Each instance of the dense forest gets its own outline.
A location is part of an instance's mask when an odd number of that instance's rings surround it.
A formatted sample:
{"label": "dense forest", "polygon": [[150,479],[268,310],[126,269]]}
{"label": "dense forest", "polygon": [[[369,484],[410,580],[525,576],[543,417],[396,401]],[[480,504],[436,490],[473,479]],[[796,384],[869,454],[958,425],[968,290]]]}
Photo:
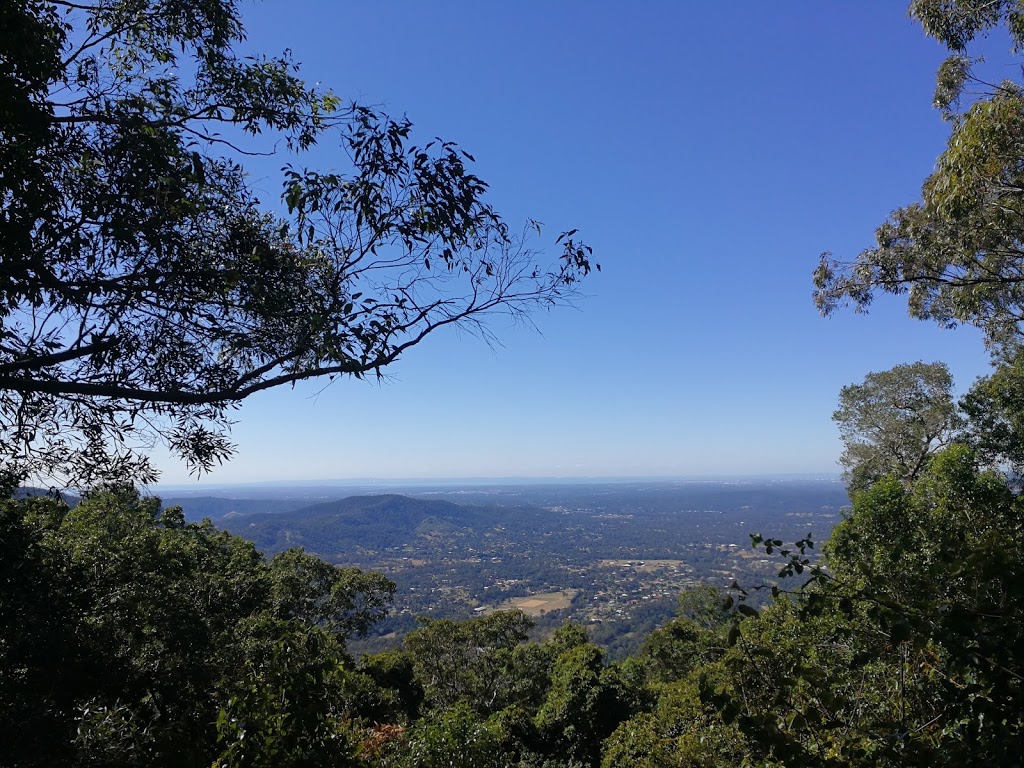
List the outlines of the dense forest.
{"label": "dense forest", "polygon": [[[245,37],[237,6],[228,0],[14,1],[0,5],[0,321],[0,764],[15,766],[532,766],[536,768],[671,766],[1019,766],[1024,748],[1024,331],[1024,152],[1024,89],[1018,81],[988,82],[970,48],[979,37],[1002,29],[1024,51],[1024,16],[1015,0],[912,0],[910,14],[951,53],[939,71],[935,101],[951,123],[951,138],[918,202],[898,210],[878,229],[877,244],[846,265],[826,254],[815,275],[819,308],[866,307],[882,291],[905,295],[913,316],[983,330],[994,367],[958,401],[942,363],[907,363],[843,388],[836,413],[852,507],[825,542],[752,531],[751,543],[779,565],[771,581],[684,591],[674,617],[649,633],[636,653],[612,662],[580,626],[569,623],[530,643],[531,620],[514,610],[467,620],[423,620],[396,649],[353,658],[348,645],[385,616],[396,588],[384,575],[334,565],[294,547],[267,556],[251,542],[141,495],[135,485],[153,478],[145,438],[162,439],[200,469],[230,457],[229,411],[249,394],[308,378],[375,375],[434,329],[562,301],[592,268],[590,250],[567,231],[553,267],[532,271],[518,261],[522,245],[482,197],[487,186],[468,170],[471,159],[449,143],[412,146],[409,121],[392,119],[303,83],[289,58],[239,58],[231,47]],[[260,208],[233,142],[274,131],[299,152],[333,130],[351,151],[352,175],[286,170],[282,214]],[[85,492],[73,508],[57,497],[17,495],[18,485],[40,476]]]}

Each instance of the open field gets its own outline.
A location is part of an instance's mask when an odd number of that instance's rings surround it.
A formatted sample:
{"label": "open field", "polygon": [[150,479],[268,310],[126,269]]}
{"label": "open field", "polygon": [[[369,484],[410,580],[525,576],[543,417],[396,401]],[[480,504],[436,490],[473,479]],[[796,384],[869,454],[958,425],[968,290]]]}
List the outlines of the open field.
{"label": "open field", "polygon": [[537,616],[550,611],[568,608],[578,591],[574,589],[568,589],[556,592],[539,593],[511,600],[500,606],[498,610],[518,609],[531,616]]}
{"label": "open field", "polygon": [[600,560],[599,565],[603,567],[633,567],[635,570],[643,572],[653,572],[660,569],[681,569],[686,568],[687,564],[685,560],[671,559],[639,560],[613,559]]}

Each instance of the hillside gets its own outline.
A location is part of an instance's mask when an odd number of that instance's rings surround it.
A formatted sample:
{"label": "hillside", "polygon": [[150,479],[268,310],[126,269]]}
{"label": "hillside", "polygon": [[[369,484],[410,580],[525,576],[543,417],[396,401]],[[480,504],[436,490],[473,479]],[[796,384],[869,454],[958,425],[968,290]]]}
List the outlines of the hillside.
{"label": "hillside", "polygon": [[418,540],[457,537],[472,534],[484,526],[492,526],[506,514],[494,508],[460,506],[447,501],[416,499],[394,494],[356,496],[306,506],[296,510],[269,515],[238,515],[223,519],[220,525],[251,540],[265,552],[272,553],[298,546],[326,558],[335,560],[349,558],[358,553],[400,547]]}
{"label": "hillside", "polygon": [[180,496],[166,495],[161,497],[164,507],[181,506],[188,520],[198,522],[207,517],[215,521],[234,516],[291,512],[308,504],[307,500],[295,498],[236,498],[217,496]]}

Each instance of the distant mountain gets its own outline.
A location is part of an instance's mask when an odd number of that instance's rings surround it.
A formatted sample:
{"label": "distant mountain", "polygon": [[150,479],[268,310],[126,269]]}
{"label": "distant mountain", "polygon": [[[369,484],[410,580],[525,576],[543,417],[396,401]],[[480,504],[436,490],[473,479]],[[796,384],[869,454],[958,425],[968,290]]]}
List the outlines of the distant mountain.
{"label": "distant mountain", "polygon": [[307,506],[297,510],[270,515],[233,515],[219,521],[223,527],[252,541],[262,550],[272,553],[298,545],[325,558],[332,559],[358,551],[377,550],[400,546],[410,541],[451,536],[468,535],[484,527],[492,527],[508,512],[490,507],[468,507],[441,500],[422,500],[394,494],[369,496],[356,496]]}
{"label": "distant mountain", "polygon": [[200,521],[206,517],[219,522],[223,518],[232,516],[291,512],[308,504],[308,499],[296,498],[279,498],[243,499],[209,496],[184,496],[180,497],[164,496],[162,502],[164,507],[181,506],[187,519],[191,521]]}
{"label": "distant mountain", "polygon": [[[215,519],[217,524],[252,541],[269,555],[297,545],[329,561],[392,572],[429,563],[448,569],[443,578],[455,582],[450,570],[463,561],[482,573],[484,561],[492,564],[485,576],[494,583],[507,579],[531,581],[542,568],[591,567],[601,559],[685,559],[712,571],[710,552],[729,546],[746,551],[750,546],[749,534],[760,532],[793,541],[811,531],[819,542],[841,517],[841,509],[848,503],[843,486],[835,483],[745,483],[655,484],[467,489],[436,492],[432,496],[387,494],[351,496],[329,502],[307,499],[301,508],[269,514],[254,504],[254,513],[243,513],[234,500],[212,500],[236,505],[231,513]],[[565,580],[544,577],[553,583]]]}

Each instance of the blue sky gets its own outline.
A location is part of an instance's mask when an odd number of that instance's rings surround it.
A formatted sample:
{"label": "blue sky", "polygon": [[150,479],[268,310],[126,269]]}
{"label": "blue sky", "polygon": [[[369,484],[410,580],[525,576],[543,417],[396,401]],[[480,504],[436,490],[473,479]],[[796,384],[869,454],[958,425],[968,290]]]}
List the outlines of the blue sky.
{"label": "blue sky", "polygon": [[[424,142],[434,135],[457,141],[477,158],[476,172],[491,184],[491,201],[511,223],[536,217],[551,233],[577,227],[595,249],[604,271],[587,282],[579,306],[536,316],[541,333],[496,319],[491,328],[503,343],[495,349],[467,334],[442,333],[405,355],[382,384],[352,381],[275,391],[251,399],[236,414],[237,457],[202,483],[363,478],[510,476],[668,476],[835,471],[840,445],[830,418],[840,387],[901,362],[945,360],[962,390],[987,367],[979,335],[971,329],[948,331],[907,319],[899,301],[880,301],[869,316],[818,317],[811,299],[811,274],[822,250],[850,257],[871,243],[874,229],[893,208],[915,200],[949,130],[930,105],[936,67],[945,54],[907,18],[904,4],[890,0],[722,4],[667,2],[417,2],[339,3],[277,0],[243,6],[252,50],[292,49],[308,79],[411,119]],[[183,465],[162,461],[167,485],[189,480]],[[331,167],[331,147],[321,147],[315,163]],[[265,168],[268,189],[275,189],[276,159]]]}

